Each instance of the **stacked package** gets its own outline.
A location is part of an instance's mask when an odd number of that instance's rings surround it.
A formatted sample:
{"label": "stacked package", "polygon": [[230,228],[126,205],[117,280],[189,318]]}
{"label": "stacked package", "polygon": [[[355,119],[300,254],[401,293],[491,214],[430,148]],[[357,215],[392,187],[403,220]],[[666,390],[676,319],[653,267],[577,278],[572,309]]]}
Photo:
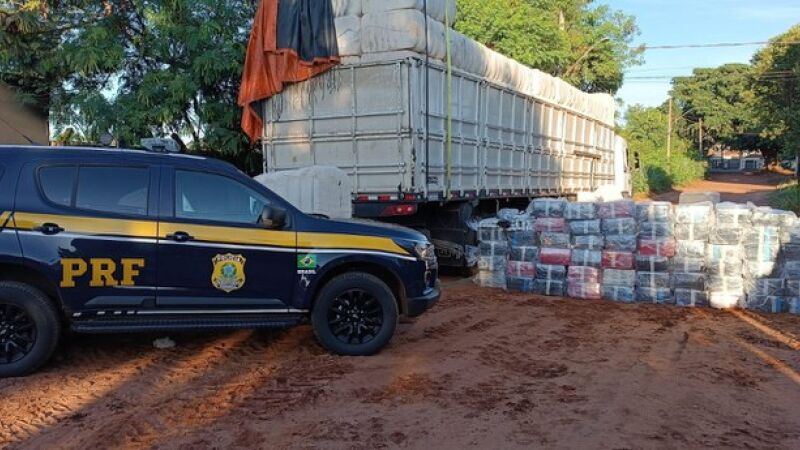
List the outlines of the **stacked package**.
{"label": "stacked package", "polygon": [[568,221],[568,230],[571,236],[572,251],[568,273],[568,295],[573,298],[590,299],[601,299],[602,293],[600,271],[602,260],[602,250],[604,242],[601,232],[601,222],[598,218],[596,204],[587,202],[568,203],[565,213],[565,217]]}
{"label": "stacked package", "polygon": [[506,288],[506,274],[508,266],[508,258],[511,248],[509,244],[506,229],[500,226],[500,219],[487,219],[480,222],[478,228],[479,248],[478,273],[475,279],[478,284],[485,287]]}
{"label": "stacked package", "polygon": [[638,301],[650,303],[672,303],[673,296],[670,280],[670,263],[676,252],[676,242],[673,237],[672,227],[673,211],[672,203],[667,202],[644,202],[636,204],[636,216],[639,225],[638,246],[635,258],[635,266],[637,273],[637,289],[636,296]]}
{"label": "stacked package", "polygon": [[712,307],[723,309],[736,307],[743,304],[745,299],[744,264],[744,254],[743,239],[746,231],[750,232],[752,225],[752,212],[750,206],[728,202],[716,204],[715,213],[715,224],[711,230],[707,252],[706,263],[709,276],[707,281],[709,294],[709,302]]}
{"label": "stacked package", "polygon": [[565,217],[569,204],[565,199],[545,199],[535,199],[528,208],[530,214],[535,218],[534,225],[539,237],[539,263],[536,267],[536,278],[533,284],[533,292],[541,295],[556,296],[565,296],[567,267],[571,264],[572,251],[569,230]]}
{"label": "stacked package", "polygon": [[714,221],[714,203],[707,201],[689,204],[680,204],[675,207],[673,226],[673,235],[676,240],[676,252],[672,262],[674,297],[674,301],[677,305],[686,306],[708,306],[708,295],[706,291],[706,250]]}
{"label": "stacked package", "polygon": [[604,241],[604,249],[601,256],[601,266],[603,270],[602,286],[603,298],[614,301],[633,302],[635,298],[635,287],[636,277],[634,267],[638,228],[635,217],[635,206],[634,202],[627,200],[612,202],[606,202],[598,204],[598,216],[601,220],[601,230]]}

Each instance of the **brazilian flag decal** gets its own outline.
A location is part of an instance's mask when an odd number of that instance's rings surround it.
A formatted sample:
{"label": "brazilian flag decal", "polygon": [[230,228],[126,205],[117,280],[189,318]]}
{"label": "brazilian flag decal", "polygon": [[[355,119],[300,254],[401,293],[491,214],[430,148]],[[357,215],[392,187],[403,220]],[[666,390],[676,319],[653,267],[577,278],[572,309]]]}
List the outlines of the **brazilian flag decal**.
{"label": "brazilian flag decal", "polygon": [[312,270],[317,268],[317,255],[311,254],[300,254],[297,258],[297,265],[298,269],[305,270]]}

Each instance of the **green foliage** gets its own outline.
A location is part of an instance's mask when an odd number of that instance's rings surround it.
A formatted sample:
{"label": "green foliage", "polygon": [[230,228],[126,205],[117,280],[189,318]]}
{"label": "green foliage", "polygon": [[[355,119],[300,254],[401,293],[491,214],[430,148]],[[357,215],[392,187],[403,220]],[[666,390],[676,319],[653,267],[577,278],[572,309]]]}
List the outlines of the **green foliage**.
{"label": "green foliage", "polygon": [[213,154],[236,162],[253,172],[259,167],[257,155],[249,150],[249,143],[240,129],[240,112],[236,102],[249,31],[257,4],[246,0],[128,0],[119,2],[90,0],[39,0],[0,5],[0,80],[18,88],[22,98],[50,109],[56,135],[70,127],[77,131],[72,140],[95,142],[100,134],[110,132],[126,145],[136,145],[142,137],[170,135],[191,136],[191,150]]}
{"label": "green foliage", "polygon": [[[668,115],[663,108],[648,108],[634,105],[626,112],[626,126],[618,132],[628,140],[630,162],[629,166],[633,168],[632,180],[634,192],[641,193],[653,192],[658,193],[668,191],[675,186],[680,186],[704,177],[705,173],[705,163],[690,141],[681,137],[677,133],[673,133],[671,158],[667,157]],[[634,167],[637,154],[641,167],[637,169]]]}
{"label": "green foliage", "polygon": [[457,30],[499,52],[532,67],[562,78],[587,92],[602,92],[615,93],[622,85],[624,69],[640,62],[641,50],[628,47],[639,32],[634,19],[618,11],[613,11],[606,6],[591,6],[592,1],[580,0],[459,0],[459,19],[455,26]]}
{"label": "green foliage", "polygon": [[800,214],[800,186],[796,182],[782,187],[769,195],[768,201],[772,207],[780,209],[793,211],[796,213]]}

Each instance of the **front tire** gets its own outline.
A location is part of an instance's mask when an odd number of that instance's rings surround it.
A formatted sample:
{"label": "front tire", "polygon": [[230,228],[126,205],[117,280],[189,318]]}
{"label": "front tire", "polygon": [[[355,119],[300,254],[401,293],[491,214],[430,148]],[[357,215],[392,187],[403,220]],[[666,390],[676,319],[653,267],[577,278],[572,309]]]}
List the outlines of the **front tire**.
{"label": "front tire", "polygon": [[377,277],[366,273],[355,272],[336,276],[323,287],[316,300],[311,319],[315,335],[322,346],[336,354],[352,356],[366,356],[375,354],[385,347],[394,335],[399,317],[397,301],[390,288]]}
{"label": "front tire", "polygon": [[58,343],[61,330],[61,324],[57,310],[44,293],[28,284],[16,282],[0,282],[0,378],[25,376],[37,370],[50,359]]}

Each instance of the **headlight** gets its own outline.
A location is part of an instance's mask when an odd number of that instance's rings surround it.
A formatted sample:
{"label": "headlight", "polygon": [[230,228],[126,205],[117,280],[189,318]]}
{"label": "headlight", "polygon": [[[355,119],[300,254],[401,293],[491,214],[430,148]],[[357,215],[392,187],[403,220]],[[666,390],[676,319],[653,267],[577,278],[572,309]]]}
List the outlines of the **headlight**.
{"label": "headlight", "polygon": [[429,268],[436,265],[436,260],[435,249],[434,245],[428,242],[419,242],[414,244],[414,251],[419,258],[426,263]]}

